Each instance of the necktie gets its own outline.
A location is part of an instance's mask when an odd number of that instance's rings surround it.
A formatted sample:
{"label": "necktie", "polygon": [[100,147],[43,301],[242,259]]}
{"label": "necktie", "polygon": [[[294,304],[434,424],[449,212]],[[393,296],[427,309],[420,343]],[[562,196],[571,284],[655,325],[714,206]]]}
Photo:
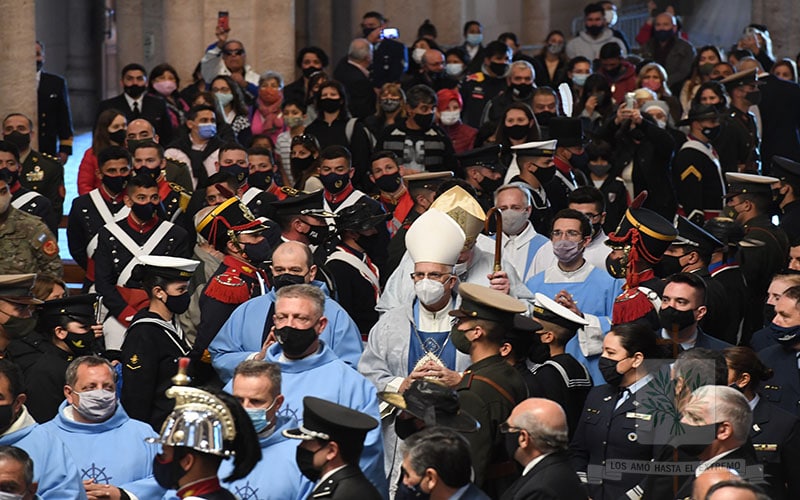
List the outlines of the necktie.
{"label": "necktie", "polygon": [[630,390],[627,388],[619,392],[618,399],[615,406],[615,410],[619,408],[629,397],[631,394]]}
{"label": "necktie", "polygon": [[133,112],[134,116],[138,118],[141,115],[139,107],[138,101],[135,101],[133,104]]}

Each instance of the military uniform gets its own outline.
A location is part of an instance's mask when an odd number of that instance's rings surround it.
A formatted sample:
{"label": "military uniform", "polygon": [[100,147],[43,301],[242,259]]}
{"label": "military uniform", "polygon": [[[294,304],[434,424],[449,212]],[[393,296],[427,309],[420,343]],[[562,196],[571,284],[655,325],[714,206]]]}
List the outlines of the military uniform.
{"label": "military uniform", "polygon": [[57,234],[60,220],[57,217],[50,200],[38,193],[21,186],[21,184],[16,184],[16,189],[12,189],[12,206],[17,209],[37,217],[43,221],[53,234]]}
{"label": "military uniform", "polygon": [[59,406],[64,399],[65,372],[69,364],[75,357],[72,353],[67,352],[49,343],[44,349],[44,353],[38,359],[25,373],[25,379],[28,390],[27,394],[26,407],[35,420],[42,423],[49,421],[57,415]]}
{"label": "military uniform", "polygon": [[73,131],[70,104],[66,81],[61,76],[42,71],[39,77],[37,92],[38,114],[38,142],[40,150],[53,156],[60,152],[72,155]]}
{"label": "military uniform", "polygon": [[560,404],[566,413],[570,438],[574,433],[587,396],[594,383],[585,366],[569,354],[565,353],[552,357],[543,363],[530,368],[532,374],[533,385],[529,386],[529,397],[540,397],[552,400]]}
{"label": "military uniform", "polygon": [[[793,192],[794,200],[781,207],[782,213],[779,226],[788,236],[790,241],[794,242],[800,235],[800,192]],[[781,181],[781,189],[787,185],[794,186],[800,186],[800,163],[784,157],[776,156],[772,158],[772,166],[771,171],[773,175]],[[777,201],[783,202],[783,198]]]}
{"label": "military uniform", "polygon": [[465,79],[461,86],[461,94],[463,99],[462,118],[463,123],[477,129],[481,127],[481,121],[483,110],[487,103],[507,89],[507,79],[502,77],[498,78],[487,75],[481,71],[466,75]]}
{"label": "military uniform", "polygon": [[[552,228],[553,217],[555,213],[548,198],[548,192],[542,185],[538,188],[531,185],[515,172],[519,172],[519,163],[523,162],[526,157],[536,157],[553,158],[558,142],[554,140],[538,141],[512,146],[511,151],[517,155],[517,164],[516,169],[509,169],[506,174],[507,184],[520,183],[527,187],[531,195],[532,206],[529,219],[537,233],[544,235],[549,235]],[[552,179],[543,184],[553,183]]]}
{"label": "military uniform", "polygon": [[785,347],[781,345],[773,345],[759,351],[758,355],[765,365],[771,367],[774,371],[773,377],[759,389],[760,395],[770,402],[796,416],[800,415],[800,370],[798,364],[797,352],[790,347]]}
{"label": "military uniform", "polygon": [[745,162],[745,171],[752,173],[758,173],[761,162],[760,156],[758,130],[755,119],[752,113],[743,111],[735,107],[731,107],[731,116],[730,125],[742,129],[744,133],[742,136],[747,139],[743,145],[747,152]]}
{"label": "military uniform", "polygon": [[59,253],[57,240],[43,222],[36,217],[23,212],[10,206],[5,219],[0,225],[0,253],[3,257],[0,261],[0,273],[5,274],[30,273],[43,273],[58,277],[62,276],[63,268]]}
{"label": "military uniform", "polygon": [[19,179],[23,187],[37,192],[52,202],[53,210],[59,223],[63,213],[63,205],[65,196],[64,175],[64,168],[57,157],[31,150],[22,163]]}
{"label": "military uniform", "polygon": [[[551,208],[555,212],[568,208],[568,198],[570,193],[581,186],[587,186],[589,183],[585,173],[574,167],[568,162],[556,156],[554,162],[556,170],[554,178],[543,186],[546,192]],[[578,118],[564,117],[555,117],[549,121],[549,137],[557,142],[557,147],[574,147],[583,148],[586,141],[584,134],[582,121]]]}
{"label": "military uniform", "polygon": [[90,260],[97,246],[97,233],[106,223],[124,219],[131,210],[123,204],[122,193],[111,199],[102,186],[74,199],[68,218],[67,233],[68,246],[71,255],[77,264],[87,271],[86,279],[90,282],[94,282],[94,266],[89,268]]}
{"label": "military uniform", "polygon": [[716,152],[711,144],[699,141],[689,136],[689,139],[676,154],[673,161],[673,181],[679,204],[683,214],[694,223],[700,225],[707,219],[719,215],[721,208],[721,201],[725,192],[721,169]]}
{"label": "military uniform", "polygon": [[272,204],[279,199],[275,195],[254,187],[249,187],[240,197],[241,201],[247,206],[255,217],[264,217],[273,219],[275,215],[275,210]]}
{"label": "military uniform", "polygon": [[753,418],[750,434],[750,438],[758,459],[764,466],[765,479],[772,487],[774,500],[800,498],[800,422],[796,416],[777,407],[761,397],[753,409]]}
{"label": "military uniform", "polygon": [[164,179],[158,180],[158,188],[162,206],[164,211],[163,215],[164,219],[182,227],[185,223],[186,214],[188,205],[191,198],[191,193],[186,191],[183,187],[178,184],[170,182]]}

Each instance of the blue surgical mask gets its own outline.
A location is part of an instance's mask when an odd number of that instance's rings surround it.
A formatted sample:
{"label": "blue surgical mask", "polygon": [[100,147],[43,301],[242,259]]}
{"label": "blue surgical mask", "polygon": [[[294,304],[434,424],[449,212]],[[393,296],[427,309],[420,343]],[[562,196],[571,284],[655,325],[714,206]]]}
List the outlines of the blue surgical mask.
{"label": "blue surgical mask", "polygon": [[201,138],[205,139],[209,139],[215,136],[217,132],[217,128],[215,123],[202,123],[198,125],[198,134]]}
{"label": "blue surgical mask", "polygon": [[479,33],[476,34],[472,33],[471,34],[467,34],[466,39],[467,43],[472,46],[477,46],[481,44],[483,40],[483,34]]}
{"label": "blue surgical mask", "polygon": [[277,400],[276,398],[268,408],[247,408],[245,409],[255,429],[256,433],[260,433],[272,424],[272,421],[267,419],[267,412],[273,408]]}
{"label": "blue surgical mask", "polygon": [[590,75],[588,74],[584,74],[574,73],[572,76],[572,82],[577,86],[583,87],[584,86],[586,81]]}
{"label": "blue surgical mask", "polygon": [[231,103],[233,99],[233,94],[229,93],[215,92],[214,94],[220,106],[224,107]]}

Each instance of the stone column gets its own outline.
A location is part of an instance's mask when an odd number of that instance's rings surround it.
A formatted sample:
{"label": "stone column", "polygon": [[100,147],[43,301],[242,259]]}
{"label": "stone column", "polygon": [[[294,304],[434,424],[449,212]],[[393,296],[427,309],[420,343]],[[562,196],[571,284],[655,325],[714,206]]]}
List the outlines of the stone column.
{"label": "stone column", "polygon": [[[544,38],[550,30],[550,22],[551,0],[522,0],[521,5],[521,21],[520,32],[518,33],[521,43],[526,44],[541,44]],[[567,39],[572,38],[567,33]]]}
{"label": "stone column", "polygon": [[[73,122],[74,127],[92,127],[94,123],[102,72],[98,71],[99,53],[98,40],[103,40],[104,34],[93,36],[91,27],[93,23],[104,19],[101,12],[97,11],[92,0],[72,0],[67,11],[67,19],[66,28],[69,32],[67,40],[68,49],[64,74],[68,85]],[[114,77],[109,83],[112,84],[120,78]]]}
{"label": "stone column", "polygon": [[[117,63],[120,70],[127,64],[136,62],[137,63],[144,64],[144,51],[143,0],[118,0],[116,4],[117,50]],[[116,76],[116,92],[112,83],[108,81],[107,95],[113,96],[122,92],[119,75]]]}
{"label": "stone column", "polygon": [[178,73],[181,79],[181,87],[186,86],[192,82],[191,75],[196,65],[202,57],[204,48],[213,40],[213,32],[209,35],[203,31],[203,13],[198,4],[198,0],[168,0],[163,2],[163,26],[162,35],[164,55],[164,60],[172,65]]}
{"label": "stone column", "polygon": [[252,60],[248,52],[248,63],[258,72],[269,70],[278,71],[284,78],[286,84],[294,80],[296,51],[295,42],[295,0],[258,0],[254,9],[255,19],[255,42],[257,46],[257,50]]}
{"label": "stone column", "polygon": [[[0,68],[5,68],[0,73],[0,108],[6,113],[13,111],[20,112],[35,120],[37,116],[37,93],[35,83],[36,72],[35,63],[35,0],[0,0],[0,12],[3,12],[3,24],[6,28],[0,53]],[[36,134],[32,134],[35,142]]]}
{"label": "stone column", "polygon": [[308,45],[314,45],[323,49],[328,55],[330,60],[330,64],[326,71],[329,75],[332,74],[334,67],[337,62],[332,51],[333,49],[333,41],[332,4],[331,0],[307,0],[306,5],[306,11],[308,31]]}
{"label": "stone column", "polygon": [[769,28],[773,46],[773,53],[777,59],[788,57],[794,60],[800,43],[800,31],[796,28],[800,22],[800,6],[796,0],[752,0],[752,22],[764,24]]}
{"label": "stone column", "polygon": [[[463,40],[462,31],[463,25],[466,21],[463,0],[438,0],[432,4],[433,11],[431,15],[431,20],[437,29],[437,39],[440,44],[455,46],[461,44]],[[415,38],[416,32],[410,34],[410,36]]]}

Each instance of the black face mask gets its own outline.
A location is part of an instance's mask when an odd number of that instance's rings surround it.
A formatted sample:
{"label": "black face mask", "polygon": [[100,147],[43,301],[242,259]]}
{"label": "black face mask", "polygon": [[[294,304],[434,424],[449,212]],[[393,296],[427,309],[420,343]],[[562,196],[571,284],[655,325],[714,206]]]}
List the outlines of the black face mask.
{"label": "black face mask", "polygon": [[516,451],[519,447],[519,432],[508,432],[503,435],[504,439],[504,447],[508,457],[510,460],[514,460],[514,455]]}
{"label": "black face mask", "polygon": [[181,314],[185,313],[188,309],[190,304],[191,296],[188,292],[178,295],[171,295],[167,294],[167,297],[165,303],[167,309],[175,314]]}
{"label": "black face mask", "polygon": [[7,168],[0,168],[0,178],[3,178],[7,180],[8,185],[12,186],[18,182],[20,172],[19,168],[13,172]]}
{"label": "black face mask", "polygon": [[306,78],[310,78],[313,74],[322,70],[322,68],[314,66],[308,66],[310,67],[303,68],[302,71],[304,77]]}
{"label": "black face mask", "polygon": [[421,482],[413,486],[408,486],[401,480],[398,485],[398,489],[395,498],[402,500],[414,499],[427,500],[430,498],[430,494],[423,491],[420,486]]}
{"label": "black face mask", "polygon": [[716,431],[719,425],[718,423],[695,426],[684,424],[682,427],[685,432],[676,439],[676,447],[679,451],[683,452],[692,457],[699,457],[716,438]]}
{"label": "black face mask", "polygon": [[248,178],[249,168],[245,166],[240,166],[235,164],[233,165],[220,167],[220,171],[233,175],[238,183],[241,184]]}
{"label": "black face mask", "polygon": [[305,282],[305,275],[296,275],[288,273],[284,273],[273,277],[273,282],[275,290],[278,290],[286,286],[304,284]]}
{"label": "black face mask", "polygon": [[296,463],[301,473],[312,482],[316,482],[321,476],[321,471],[314,466],[313,461],[315,453],[300,446],[298,446],[296,450]]}
{"label": "black face mask", "polygon": [[602,25],[596,25],[588,26],[590,25],[585,25],[585,30],[586,28],[587,33],[593,37],[596,37],[601,34],[604,28]]}
{"label": "black face mask", "polygon": [[79,356],[90,354],[92,350],[92,341],[93,337],[91,332],[85,333],[76,333],[67,331],[67,335],[65,341],[67,345],[74,355]]}
{"label": "black face mask", "polygon": [[153,169],[146,167],[142,167],[136,170],[136,175],[146,175],[150,177],[157,182],[161,175],[162,171],[160,168],[153,168]]}
{"label": "black face mask", "polygon": [[269,171],[260,171],[256,172],[253,172],[248,175],[248,184],[263,190],[265,190],[269,188],[273,181],[273,172]]}
{"label": "black face mask", "polygon": [[127,143],[126,141],[128,151],[133,155],[136,148],[140,145],[146,143],[150,143],[154,142],[153,138],[149,138],[145,139],[127,139]]}
{"label": "black face mask", "polygon": [[133,203],[131,207],[131,212],[135,215],[138,220],[145,222],[151,220],[155,215],[159,204],[147,203],[141,204],[137,203]]}
{"label": "black face mask", "polygon": [[313,156],[309,156],[305,158],[294,157],[296,158],[290,158],[290,163],[291,169],[297,172],[304,172],[310,167],[311,167],[315,160]]}
{"label": "black face mask", "polygon": [[340,110],[342,102],[341,98],[334,99],[330,98],[323,98],[319,100],[319,106],[321,111],[329,113],[333,113]]}
{"label": "black face mask", "polygon": [[173,458],[170,462],[161,462],[158,456],[154,457],[153,462],[153,474],[155,481],[163,488],[168,489],[177,489],[179,481],[187,472],[181,467],[179,463],[184,454],[180,453],[181,457],[179,459],[179,450],[175,448]]}
{"label": "black face mask", "polygon": [[575,168],[584,171],[586,171],[588,167],[588,156],[585,151],[580,154],[573,154],[570,160],[570,165]]}
{"label": "black face mask", "polygon": [[555,166],[544,168],[538,167],[534,174],[536,178],[540,183],[543,186],[551,181],[555,175],[556,171]]}
{"label": "black face mask", "polygon": [[396,173],[384,175],[379,178],[375,179],[375,184],[378,188],[380,190],[387,193],[393,193],[397,191],[402,184],[402,179],[399,172]]}
{"label": "black face mask", "polygon": [[471,341],[466,338],[466,334],[468,330],[463,331],[458,329],[457,325],[453,325],[451,329],[450,338],[453,344],[459,352],[465,354],[469,354],[471,346]]}
{"label": "black face mask", "polygon": [[339,193],[346,188],[350,181],[350,175],[346,173],[342,174],[331,173],[326,175],[322,175],[319,177],[326,191],[333,194]]}
{"label": "black face mask", "polygon": [[526,100],[532,96],[533,92],[533,86],[530,84],[512,84],[510,87],[513,96],[517,99],[522,100]]}
{"label": "black face mask", "polygon": [[324,225],[316,226],[310,224],[310,229],[305,235],[311,245],[319,245],[325,242],[328,237],[329,231],[328,226]]}
{"label": "black face mask", "polygon": [[765,304],[763,310],[764,325],[769,325],[772,321],[776,315],[775,310],[775,306],[770,304]]}
{"label": "black face mask", "polygon": [[673,330],[681,331],[695,323],[694,311],[692,310],[680,311],[672,307],[665,308],[662,308],[659,312],[659,317],[660,325],[669,333],[673,332]]}
{"label": "black face mask", "polygon": [[116,130],[116,131],[108,133],[110,141],[118,145],[122,145],[125,144],[126,138],[126,130],[122,129]]}
{"label": "black face mask", "polygon": [[420,114],[418,113],[414,115],[413,120],[416,124],[421,130],[426,131],[430,129],[434,123],[435,115],[434,113],[424,114]]}
{"label": "black face mask", "polygon": [[37,320],[37,316],[32,316],[29,318],[20,318],[11,316],[2,326],[6,336],[7,337],[12,340],[21,338],[26,336],[36,328]]}
{"label": "black face mask", "polygon": [[619,387],[625,374],[618,373],[617,368],[619,361],[613,360],[602,355],[599,359],[599,369],[606,383],[615,387]]}
{"label": "black face mask", "polygon": [[610,255],[605,260],[607,272],[613,277],[619,279],[625,279],[627,272],[627,264],[624,257],[619,259],[612,259]]}
{"label": "black face mask", "polygon": [[0,405],[0,432],[4,432],[9,429],[15,420],[15,416],[13,410],[13,402],[12,404]]}
{"label": "black face mask", "polygon": [[131,97],[133,99],[137,99],[144,94],[148,87],[141,85],[129,85],[124,87],[124,93]]}
{"label": "black face mask", "polygon": [[285,354],[290,357],[298,357],[307,351],[312,344],[317,338],[317,332],[313,327],[305,329],[300,329],[289,326],[279,328],[275,328],[275,335]]}
{"label": "black face mask", "polygon": [[620,64],[619,66],[610,69],[606,69],[605,72],[606,73],[613,78],[617,77],[620,74],[622,67]]}
{"label": "black face mask", "polygon": [[660,261],[653,266],[653,270],[656,276],[663,279],[682,271],[683,267],[680,263],[680,257],[669,255],[663,255]]}
{"label": "black face mask", "polygon": [[257,243],[243,243],[244,251],[248,259],[251,263],[258,264],[262,263],[268,260],[271,254],[271,246],[265,237],[263,240]]}
{"label": "black face mask", "polygon": [[504,130],[505,134],[509,139],[520,140],[525,139],[530,131],[530,126],[526,125],[515,125],[511,126],[504,126]]}
{"label": "black face mask", "polygon": [[716,125],[718,126],[703,128],[702,133],[709,141],[713,141],[719,136],[721,129],[721,125]]}
{"label": "black face mask", "polygon": [[760,104],[762,96],[761,90],[754,90],[756,91],[748,92],[745,96],[746,100],[752,105],[756,106]]}
{"label": "black face mask", "polygon": [[505,76],[506,72],[508,71],[509,65],[508,63],[504,63],[490,62],[489,68],[493,74],[497,77],[501,77]]}
{"label": "black face mask", "polygon": [[117,194],[122,192],[129,178],[128,175],[115,177],[104,175],[101,182],[112,194]]}
{"label": "black face mask", "polygon": [[31,138],[31,134],[24,134],[18,131],[14,131],[10,133],[3,136],[5,140],[17,146],[20,152],[26,151],[30,146]]}
{"label": "black face mask", "polygon": [[538,124],[545,127],[549,126],[550,120],[556,116],[553,112],[545,111],[544,112],[536,113],[534,115]]}
{"label": "black face mask", "polygon": [[492,193],[503,184],[503,176],[497,179],[492,179],[488,177],[484,177],[479,183],[482,193]]}

